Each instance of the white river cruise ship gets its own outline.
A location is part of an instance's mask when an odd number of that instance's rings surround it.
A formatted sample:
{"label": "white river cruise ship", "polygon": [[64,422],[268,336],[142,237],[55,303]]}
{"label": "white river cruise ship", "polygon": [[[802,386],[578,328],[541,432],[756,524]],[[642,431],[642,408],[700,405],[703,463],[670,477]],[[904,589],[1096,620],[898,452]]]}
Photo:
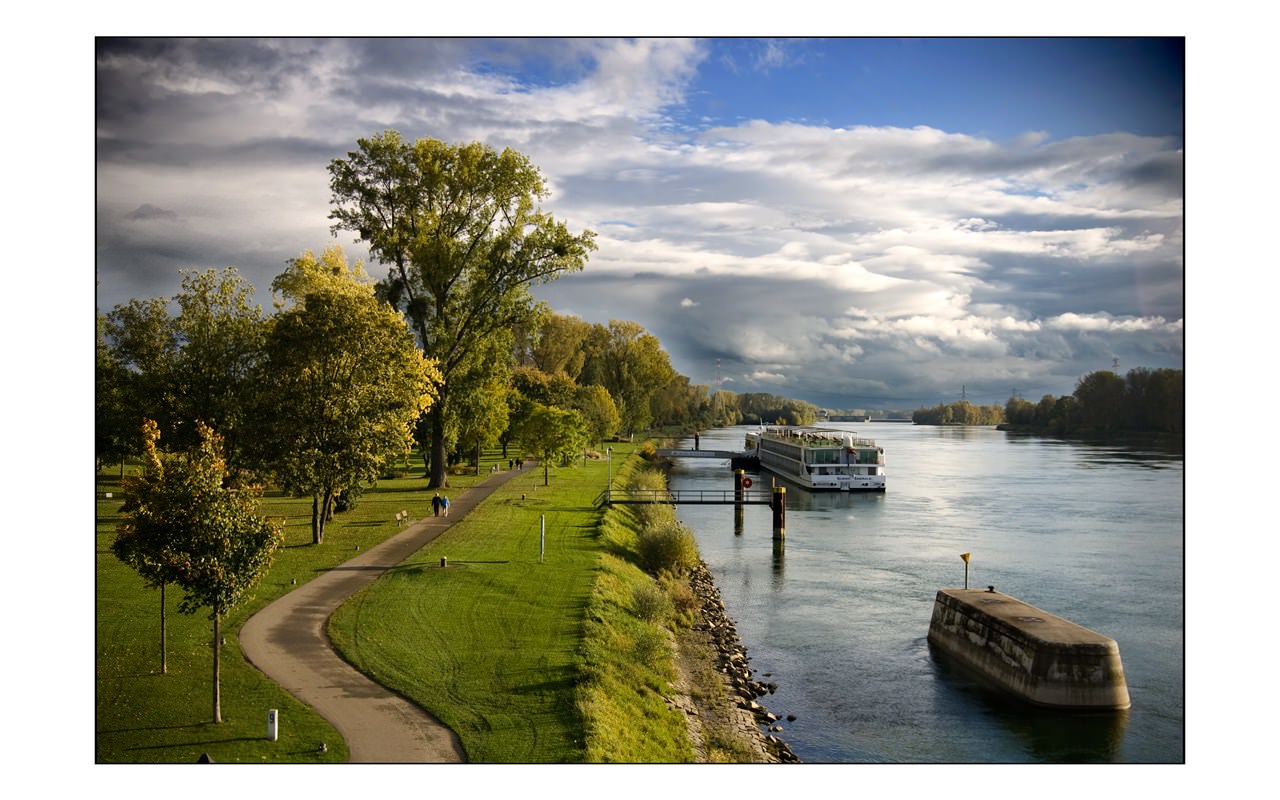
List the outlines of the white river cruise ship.
{"label": "white river cruise ship", "polygon": [[813,427],[771,426],[747,433],[746,448],[757,456],[761,467],[808,490],[864,491],[885,492],[886,479],[883,450],[874,441],[860,437],[854,432]]}

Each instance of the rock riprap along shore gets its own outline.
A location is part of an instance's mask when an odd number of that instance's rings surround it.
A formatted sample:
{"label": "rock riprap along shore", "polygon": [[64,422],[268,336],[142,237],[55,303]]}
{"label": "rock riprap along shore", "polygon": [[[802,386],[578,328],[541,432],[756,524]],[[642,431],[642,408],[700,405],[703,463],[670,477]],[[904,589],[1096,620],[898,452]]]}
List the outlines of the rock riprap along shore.
{"label": "rock riprap along shore", "polygon": [[742,732],[771,761],[782,763],[798,763],[799,761],[787,744],[774,734],[783,731],[780,718],[760,704],[757,699],[773,693],[777,687],[776,683],[762,682],[754,678],[747,656],[747,648],[741,643],[734,624],[727,614],[709,569],[705,563],[700,561],[690,574],[690,586],[701,607],[700,618],[694,627],[709,634],[717,655],[717,668],[726,678],[730,692],[740,714]]}

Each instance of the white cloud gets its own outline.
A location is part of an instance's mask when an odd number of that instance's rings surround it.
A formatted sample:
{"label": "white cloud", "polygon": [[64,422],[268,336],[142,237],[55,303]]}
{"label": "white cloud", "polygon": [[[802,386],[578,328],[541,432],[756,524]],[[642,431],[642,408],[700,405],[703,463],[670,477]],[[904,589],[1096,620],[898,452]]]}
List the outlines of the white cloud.
{"label": "white cloud", "polygon": [[[585,273],[539,288],[538,294],[593,318],[635,319],[660,337],[679,367],[697,381],[718,356],[735,362],[744,392],[754,383],[792,389],[928,394],[970,372],[1047,385],[1081,373],[1107,347],[1126,348],[1126,364],[1154,354],[1180,365],[1182,325],[1182,153],[1161,139],[1123,134],[1056,140],[1035,132],[1007,142],[929,127],[830,126],[757,120],[684,134],[672,122],[708,50],[701,42],[672,39],[508,42],[477,70],[479,42],[441,42],[430,48],[343,39],[142,44],[99,58],[98,171],[99,274],[107,307],[128,297],[172,293],[178,268],[236,265],[263,289],[288,258],[329,241],[327,163],[382,127],[453,141],[475,139],[523,150],[540,166],[553,192],[545,207],[575,229],[597,230],[599,247]],[[541,81],[503,69],[532,55],[548,63]],[[775,65],[797,56],[786,42],[762,45],[759,63]]]}
{"label": "white cloud", "polygon": [[1170,322],[1161,317],[1117,318],[1105,313],[1087,314],[1078,314],[1071,311],[1048,320],[1045,324],[1047,328],[1058,330],[1098,332],[1132,332],[1155,331],[1173,334],[1181,333],[1184,324],[1181,319]]}

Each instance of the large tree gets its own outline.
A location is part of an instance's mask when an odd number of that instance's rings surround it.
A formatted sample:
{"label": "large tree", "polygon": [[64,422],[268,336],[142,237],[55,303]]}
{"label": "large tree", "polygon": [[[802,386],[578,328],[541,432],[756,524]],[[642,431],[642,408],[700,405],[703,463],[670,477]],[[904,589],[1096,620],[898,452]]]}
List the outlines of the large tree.
{"label": "large tree", "polygon": [[500,152],[479,142],[454,146],[429,137],[409,144],[394,130],[356,141],[358,149],[330,163],[333,229],[351,231],[368,244],[371,254],[390,268],[381,286],[384,296],[406,312],[426,353],[436,360],[444,381],[431,412],[431,487],[446,486],[446,422],[457,411],[451,400],[450,381],[477,347],[495,332],[527,324],[535,311],[528,287],[582,268],[595,243],[592,231],[575,234],[537,206],[549,193],[540,171],[525,155],[507,148]]}
{"label": "large tree", "polygon": [[1107,431],[1119,427],[1123,424],[1123,417],[1125,393],[1125,380],[1111,371],[1103,370],[1088,374],[1079,380],[1073,393],[1079,407],[1077,424],[1092,430]]}
{"label": "large tree", "polygon": [[563,372],[576,381],[585,363],[586,354],[584,348],[592,329],[590,324],[575,316],[547,313],[542,316],[529,352],[533,366],[547,373]]}
{"label": "large tree", "polygon": [[349,269],[339,247],[327,250],[319,260],[309,252],[290,262],[289,268],[272,285],[285,299],[272,322],[258,379],[259,393],[255,403],[253,448],[257,463],[271,469],[287,489],[312,497],[312,542],[320,544],[337,494],[378,478],[390,457],[403,455],[411,447],[413,423],[430,404],[430,392],[439,375],[418,349],[401,314],[375,296],[372,285],[363,281],[359,264]]}
{"label": "large tree", "polygon": [[230,480],[220,437],[202,421],[195,424],[197,443],[185,452],[170,454],[159,451],[159,426],[149,419],[143,426],[143,470],[138,476],[126,479],[125,489],[128,500],[113,551],[151,582],[175,582],[185,593],[178,610],[187,614],[208,607],[212,621],[213,677],[212,716],[214,723],[221,723],[220,685],[221,619],[234,607],[269,569],[274,553],[284,540],[280,525],[259,513],[260,487],[228,485]]}
{"label": "large tree", "polygon": [[[505,332],[498,332],[479,347],[465,363],[455,370],[452,377],[451,396],[457,407],[465,409],[466,413],[450,415],[446,422],[446,445],[449,450],[458,449],[471,454],[478,473],[481,449],[499,442],[510,421],[509,395],[510,391],[510,335]],[[430,443],[430,420],[426,420],[426,443]]]}
{"label": "large tree", "polygon": [[106,338],[107,318],[98,311],[96,318],[95,369],[95,467],[100,470],[106,463],[120,463],[123,477],[123,458],[132,451],[129,442],[129,416],[126,396],[129,374],[109,345]]}
{"label": "large tree", "polygon": [[107,445],[115,456],[115,444],[130,455],[140,453],[137,433],[144,418],[156,421],[164,432],[173,433],[174,421],[171,381],[178,344],[176,331],[164,297],[144,300],[134,299],[116,306],[103,319],[103,342],[99,354],[99,380],[96,390],[96,402],[99,412],[101,445]]}
{"label": "large tree", "polygon": [[615,404],[611,396],[604,387],[597,385],[578,387],[572,406],[581,413],[586,424],[591,441],[599,443],[612,436],[617,432],[620,422],[620,418]]}
{"label": "large tree", "polygon": [[532,411],[522,424],[518,436],[522,449],[538,458],[544,467],[544,485],[549,485],[549,464],[553,459],[565,464],[584,451],[589,433],[587,424],[580,413],[575,410],[552,407],[534,403]]}
{"label": "large tree", "polygon": [[199,437],[194,427],[197,420],[205,422],[223,435],[228,461],[238,467],[247,409],[256,390],[249,379],[261,354],[267,324],[262,310],[253,299],[254,287],[233,268],[185,271],[181,290],[175,298],[179,311],[174,323],[178,346],[168,387],[174,404],[175,424],[171,440],[178,446],[193,446]]}
{"label": "large tree", "polygon": [[195,422],[202,421],[218,430],[224,438],[228,459],[237,466],[246,410],[255,391],[249,378],[260,355],[266,322],[261,309],[253,300],[254,287],[233,268],[184,271],[180,293],[173,298],[134,299],[115,307],[106,317],[104,332],[105,345],[118,372],[122,414],[116,422],[134,432],[144,417],[157,421],[166,439],[176,447],[194,446],[198,438]]}
{"label": "large tree", "polygon": [[578,381],[585,385],[597,384],[605,387],[614,399],[621,419],[621,428],[629,434],[648,428],[653,418],[650,400],[677,376],[659,340],[636,322],[614,320],[606,327],[595,325],[586,344],[587,358]]}

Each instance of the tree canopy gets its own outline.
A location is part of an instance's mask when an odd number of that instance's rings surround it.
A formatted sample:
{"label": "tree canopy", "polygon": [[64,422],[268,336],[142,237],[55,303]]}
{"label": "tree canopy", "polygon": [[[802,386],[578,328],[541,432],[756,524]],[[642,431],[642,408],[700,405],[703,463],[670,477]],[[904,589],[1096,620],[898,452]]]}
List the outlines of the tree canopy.
{"label": "tree canopy", "polygon": [[135,441],[134,433],[144,417],[156,422],[168,441],[183,448],[197,443],[196,420],[214,427],[224,439],[230,461],[238,463],[245,412],[254,391],[248,380],[260,355],[267,324],[260,307],[252,301],[254,288],[231,267],[222,270],[184,271],[180,293],[172,299],[179,312],[171,315],[169,298],[135,299],[116,307],[106,316],[103,328],[104,357],[99,362],[116,393],[99,395],[99,415],[111,428],[112,433],[102,439],[103,446],[118,448],[120,441]]}
{"label": "tree canopy", "polygon": [[1036,403],[1012,396],[1005,405],[1005,417],[1009,426],[1054,434],[1135,432],[1183,433],[1185,426],[1184,372],[1169,368],[1152,369],[1140,367],[1129,371],[1124,378],[1106,370],[1090,373],[1079,380],[1073,394],[1056,398],[1047,394]]}
{"label": "tree canopy", "polygon": [[337,494],[378,478],[389,457],[410,451],[413,441],[413,424],[431,404],[430,391],[440,375],[417,348],[402,315],[376,297],[372,285],[360,281],[360,267],[348,268],[339,248],[334,247],[317,259],[308,251],[272,284],[293,304],[278,311],[266,340],[257,385],[254,448],[256,462],[272,472],[286,489],[313,497],[312,533],[315,544],[323,541],[324,527]]}
{"label": "tree canopy", "polygon": [[522,425],[518,435],[522,447],[528,452],[532,453],[541,461],[544,468],[544,485],[549,483],[549,466],[552,461],[565,462],[582,453],[587,442],[588,432],[586,423],[579,412],[535,403],[532,411]]}
{"label": "tree canopy", "polygon": [[536,310],[527,288],[582,268],[595,245],[592,231],[575,234],[536,205],[549,194],[539,169],[525,156],[509,148],[499,151],[481,143],[453,145],[429,138],[406,143],[397,131],[388,131],[357,141],[357,149],[329,164],[333,229],[351,231],[368,244],[372,255],[391,269],[380,285],[380,294],[406,313],[426,353],[437,362],[443,381],[431,413],[431,486],[446,485],[446,425],[449,414],[458,413],[451,403],[451,380],[478,345],[495,332],[528,323]]}

